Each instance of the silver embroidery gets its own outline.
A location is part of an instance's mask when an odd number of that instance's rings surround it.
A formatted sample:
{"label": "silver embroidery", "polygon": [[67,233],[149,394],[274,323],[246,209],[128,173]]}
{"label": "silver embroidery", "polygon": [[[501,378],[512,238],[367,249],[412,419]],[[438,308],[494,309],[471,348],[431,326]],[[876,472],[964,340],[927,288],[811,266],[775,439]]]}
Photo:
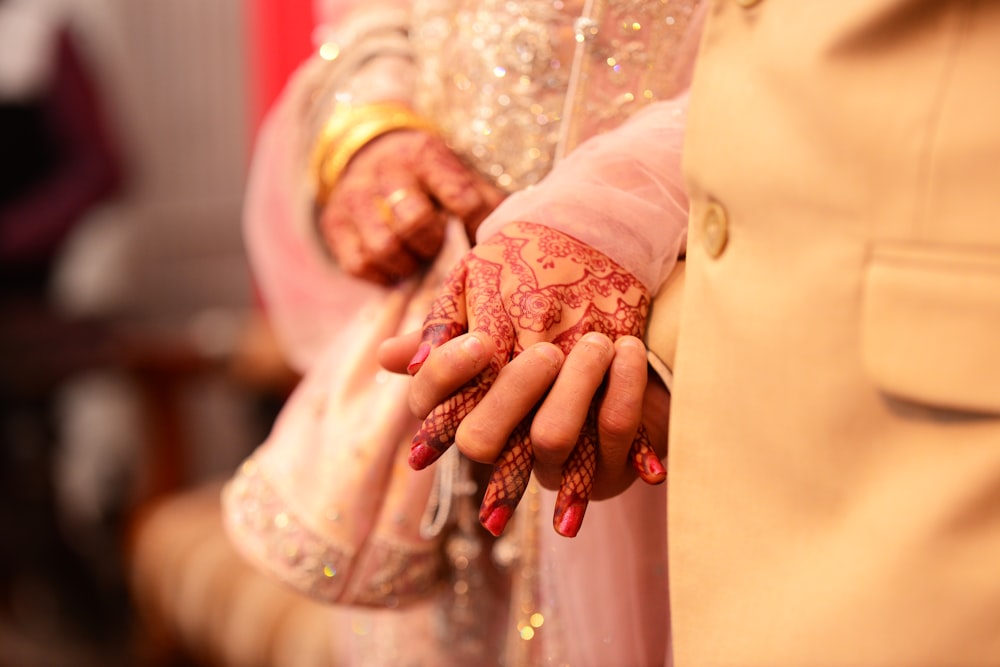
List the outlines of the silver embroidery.
{"label": "silver embroidery", "polygon": [[350,544],[341,544],[310,529],[292,513],[280,495],[251,460],[245,463],[224,489],[223,500],[229,530],[237,534],[235,541],[251,560],[277,578],[299,591],[324,602],[338,601],[377,606],[395,606],[427,592],[442,576],[442,557],[440,543],[409,544],[376,534],[371,537],[358,554]]}
{"label": "silver embroidery", "polygon": [[[635,0],[590,3],[589,15],[584,13],[584,1],[419,0],[415,3],[412,35],[420,70],[416,105],[422,113],[438,122],[452,147],[486,177],[505,190],[514,191],[536,183],[548,172],[561,149],[563,153],[581,140],[613,127],[644,104],[676,94],[679,77],[667,55],[675,51],[698,4],[697,0]],[[569,125],[562,128],[564,113]]]}

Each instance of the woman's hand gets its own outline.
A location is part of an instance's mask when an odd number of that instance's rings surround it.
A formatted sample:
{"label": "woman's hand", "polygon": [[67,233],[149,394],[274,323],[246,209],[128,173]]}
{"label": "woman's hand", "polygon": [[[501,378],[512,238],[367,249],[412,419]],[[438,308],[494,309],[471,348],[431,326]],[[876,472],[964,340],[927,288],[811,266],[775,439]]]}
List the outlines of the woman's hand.
{"label": "woman's hand", "polygon": [[[554,520],[557,532],[573,536],[580,527],[586,506],[596,487],[599,401],[590,401],[602,386],[600,379],[616,357],[611,340],[643,333],[650,300],[646,287],[600,252],[550,228],[530,223],[514,223],[472,250],[452,272],[424,325],[421,344],[409,367],[416,373],[434,348],[466,331],[483,332],[494,347],[483,372],[445,401],[431,409],[412,445],[410,463],[416,469],[429,465],[454,442],[473,460],[494,463],[494,473],[481,509],[480,521],[496,535],[502,530],[523,493],[537,458],[540,483],[559,490]],[[564,371],[576,370],[552,388],[557,394],[575,398],[571,405],[585,407],[565,416],[584,425],[573,439],[550,436],[563,430],[536,430],[534,409],[522,420],[507,419],[482,430],[463,424],[513,358],[536,343],[546,342],[575,360]],[[644,428],[638,427],[632,454],[644,478],[661,482],[664,474]],[[512,398],[522,403],[530,396],[522,393]],[[496,392],[493,396],[504,399],[508,392]],[[629,414],[637,415],[633,398]],[[532,448],[532,439],[539,439],[537,451]],[[430,408],[415,404],[417,411]],[[553,355],[550,365],[560,362]],[[623,460],[622,453],[610,457]]]}
{"label": "woman's hand", "polygon": [[392,284],[415,273],[424,264],[432,260],[442,247],[447,219],[453,215],[463,222],[471,240],[480,223],[503,198],[503,193],[474,173],[434,134],[418,130],[396,130],[380,136],[368,143],[354,155],[338,181],[319,217],[319,227],[323,240],[343,270],[353,276],[384,285]]}

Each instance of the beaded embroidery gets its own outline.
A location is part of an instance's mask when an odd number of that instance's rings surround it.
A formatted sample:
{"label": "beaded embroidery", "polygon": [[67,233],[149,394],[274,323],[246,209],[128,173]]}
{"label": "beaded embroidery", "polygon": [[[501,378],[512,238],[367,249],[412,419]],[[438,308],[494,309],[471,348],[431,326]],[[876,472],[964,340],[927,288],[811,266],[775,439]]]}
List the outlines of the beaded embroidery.
{"label": "beaded embroidery", "polygon": [[675,51],[699,2],[695,0],[629,0],[618,2],[592,2],[585,8],[583,0],[419,0],[415,3],[412,39],[418,58],[417,109],[440,125],[455,150],[500,187],[511,192],[536,183],[550,169],[557,155],[571,149],[579,140],[613,127],[645,103],[666,98],[677,92],[678,75],[667,55]]}
{"label": "beaded embroidery", "polygon": [[244,463],[224,491],[223,499],[229,518],[228,529],[240,533],[235,541],[248,557],[282,581],[303,593],[325,602],[344,601],[373,606],[395,606],[430,589],[441,577],[442,556],[439,543],[406,544],[373,535],[357,557],[352,546],[340,543],[308,527],[289,511],[287,504],[251,459]]}

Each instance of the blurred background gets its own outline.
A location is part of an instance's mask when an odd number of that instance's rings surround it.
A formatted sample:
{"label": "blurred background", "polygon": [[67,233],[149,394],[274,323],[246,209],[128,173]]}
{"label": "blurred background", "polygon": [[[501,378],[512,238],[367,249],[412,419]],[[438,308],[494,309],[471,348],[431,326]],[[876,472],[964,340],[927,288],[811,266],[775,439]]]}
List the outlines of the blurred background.
{"label": "blurred background", "polygon": [[[281,361],[258,303],[241,241],[240,220],[245,180],[255,129],[289,73],[309,52],[312,17],[307,0],[0,0],[0,667],[237,664],[206,644],[204,622],[173,607],[204,610],[222,594],[190,583],[190,555],[212,543],[218,568],[252,576],[229,565],[217,516],[217,484],[260,442],[295,379]],[[247,647],[247,664],[266,664],[261,651]],[[293,641],[289,664],[306,664],[299,651]],[[213,607],[226,618],[244,605]]]}

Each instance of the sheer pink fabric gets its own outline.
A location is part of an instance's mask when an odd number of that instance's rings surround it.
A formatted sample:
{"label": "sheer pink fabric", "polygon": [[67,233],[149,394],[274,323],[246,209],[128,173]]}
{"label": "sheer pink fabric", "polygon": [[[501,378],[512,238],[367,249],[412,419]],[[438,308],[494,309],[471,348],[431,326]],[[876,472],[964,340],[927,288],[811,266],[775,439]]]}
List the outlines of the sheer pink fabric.
{"label": "sheer pink fabric", "polygon": [[672,100],[652,104],[615,130],[592,138],[580,145],[537,186],[511,195],[482,225],[476,234],[481,241],[512,221],[525,220],[541,223],[560,230],[602,251],[631,272],[655,293],[673,268],[686,240],[687,198],[679,169],[688,96],[683,94]]}

